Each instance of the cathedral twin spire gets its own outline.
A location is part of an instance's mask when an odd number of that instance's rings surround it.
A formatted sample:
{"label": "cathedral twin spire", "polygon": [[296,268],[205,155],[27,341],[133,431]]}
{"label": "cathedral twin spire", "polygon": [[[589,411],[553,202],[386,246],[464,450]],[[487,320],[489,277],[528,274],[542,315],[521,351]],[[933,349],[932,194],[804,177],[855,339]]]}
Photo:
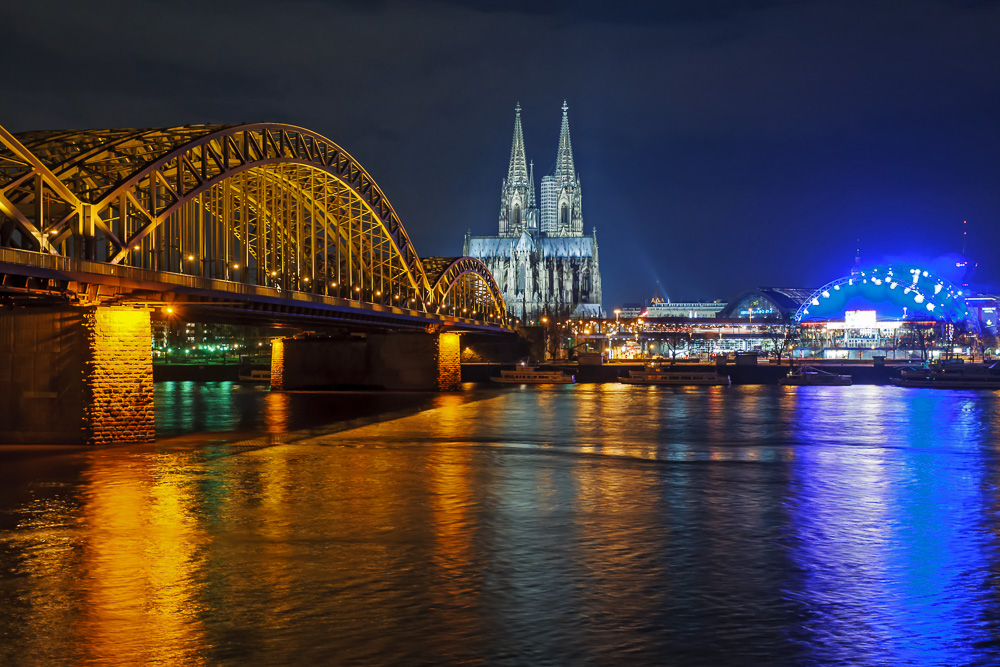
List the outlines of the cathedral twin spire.
{"label": "cathedral twin spire", "polygon": [[[528,172],[521,117],[521,107],[518,102],[515,108],[515,123],[507,181],[509,186],[518,186],[529,182],[533,191],[534,184],[533,161],[531,165],[531,173]],[[565,99],[562,106],[562,117],[555,169],[555,175],[562,182],[575,181],[576,175],[569,126],[567,101]]]}
{"label": "cathedral twin spire", "polygon": [[[575,170],[568,118],[568,103],[563,100],[561,126],[554,172],[542,179],[542,202],[536,198],[534,164],[527,162],[524,141],[520,102],[516,105],[513,137],[507,177],[504,181],[500,225],[501,234],[505,236],[517,236],[523,229],[539,231],[539,207],[541,212],[542,231],[549,233],[560,231],[564,233],[582,232],[579,219],[579,181]],[[570,214],[574,221],[564,220],[565,216],[556,211],[557,205],[561,211],[565,207],[576,210]],[[552,191],[552,185],[568,196],[560,196]],[[556,221],[557,216],[561,216],[562,224]],[[549,201],[554,195],[558,200]]]}
{"label": "cathedral twin spire", "polygon": [[572,149],[569,127],[568,114],[568,105],[565,99],[562,108],[563,112],[555,170],[555,175],[558,181],[562,184],[574,181],[576,177]]}
{"label": "cathedral twin spire", "polygon": [[518,102],[515,109],[515,119],[514,134],[511,152],[507,181],[507,185],[513,187],[523,186],[528,184],[528,173],[525,153],[523,133],[521,121],[521,107]]}

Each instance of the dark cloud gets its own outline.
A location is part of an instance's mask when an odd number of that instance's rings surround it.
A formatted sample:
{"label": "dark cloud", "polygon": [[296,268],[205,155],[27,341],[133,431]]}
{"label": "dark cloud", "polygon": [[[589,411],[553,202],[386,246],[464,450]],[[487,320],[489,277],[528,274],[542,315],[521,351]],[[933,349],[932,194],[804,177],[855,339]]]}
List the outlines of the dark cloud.
{"label": "dark cloud", "polygon": [[648,296],[659,279],[673,297],[725,297],[756,284],[815,285],[851,264],[858,237],[867,256],[955,251],[961,219],[970,219],[983,274],[1000,283],[1000,268],[984,249],[1000,245],[1000,124],[1000,3],[933,0],[762,2],[740,0],[649,3],[567,2],[189,2],[103,0],[89,3],[12,3],[0,8],[6,57],[0,123],[13,131],[51,127],[139,126],[272,120],[309,127],[339,142],[369,169],[394,203],[421,254],[457,254],[465,231],[494,233],[516,100],[523,105],[527,147],[540,176],[554,160],[561,102],[568,98],[578,168],[583,179],[585,224],[598,226],[607,307]]}

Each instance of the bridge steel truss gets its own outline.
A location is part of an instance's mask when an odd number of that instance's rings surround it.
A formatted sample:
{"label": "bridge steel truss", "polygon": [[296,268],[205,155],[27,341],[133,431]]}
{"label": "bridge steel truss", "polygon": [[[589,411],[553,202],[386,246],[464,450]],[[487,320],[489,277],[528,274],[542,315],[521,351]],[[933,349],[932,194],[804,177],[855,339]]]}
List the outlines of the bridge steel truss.
{"label": "bridge steel truss", "polygon": [[436,315],[446,314],[507,326],[507,310],[494,278],[480,260],[468,257],[420,259],[389,200],[356,159],[330,140],[300,127],[270,123],[245,125],[193,125],[173,128],[27,132],[13,135],[0,126],[0,246],[107,264],[314,294]]}

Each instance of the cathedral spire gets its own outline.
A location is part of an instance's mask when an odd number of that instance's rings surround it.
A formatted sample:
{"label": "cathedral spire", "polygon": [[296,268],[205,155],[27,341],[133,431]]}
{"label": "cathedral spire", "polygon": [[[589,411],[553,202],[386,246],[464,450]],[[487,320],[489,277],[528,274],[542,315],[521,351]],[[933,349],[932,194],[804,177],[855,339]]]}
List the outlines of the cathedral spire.
{"label": "cathedral spire", "polygon": [[529,180],[528,203],[528,208],[536,208],[535,184],[534,167],[533,159],[530,163],[529,172]]}
{"label": "cathedral spire", "polygon": [[508,186],[520,186],[527,185],[528,176],[526,163],[524,143],[521,121],[521,107],[518,101],[515,110],[515,117],[514,132],[507,181]]}
{"label": "cathedral spire", "polygon": [[568,116],[568,105],[565,99],[562,108],[563,113],[556,161],[555,174],[557,180],[561,183],[566,183],[574,180],[576,176],[570,136]]}

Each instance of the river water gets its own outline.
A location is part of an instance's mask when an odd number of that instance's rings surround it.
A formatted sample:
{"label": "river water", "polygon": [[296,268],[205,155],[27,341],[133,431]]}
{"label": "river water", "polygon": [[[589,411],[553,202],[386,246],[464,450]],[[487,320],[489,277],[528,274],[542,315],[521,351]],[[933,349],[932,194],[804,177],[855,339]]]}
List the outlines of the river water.
{"label": "river water", "polygon": [[679,388],[603,385],[474,389],[458,394],[276,394],[232,384],[164,383],[156,385],[160,442],[147,446],[4,459],[0,468],[0,664],[159,664],[834,665],[1000,665],[1000,392],[942,391],[876,386]]}

